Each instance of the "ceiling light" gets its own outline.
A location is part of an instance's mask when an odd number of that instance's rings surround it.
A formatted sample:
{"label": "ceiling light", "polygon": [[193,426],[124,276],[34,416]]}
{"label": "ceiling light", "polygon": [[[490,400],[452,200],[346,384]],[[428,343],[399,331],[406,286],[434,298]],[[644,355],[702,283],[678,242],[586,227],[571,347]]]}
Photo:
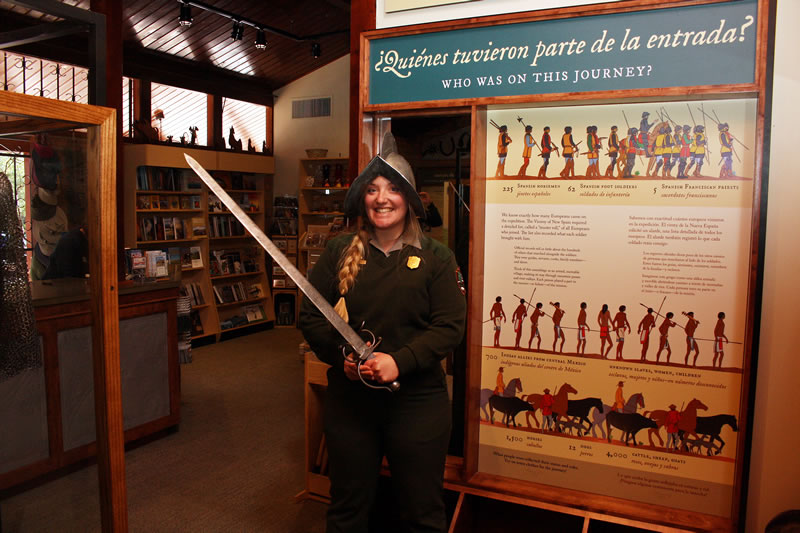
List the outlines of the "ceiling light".
{"label": "ceiling light", "polygon": [[243,36],[244,31],[244,27],[242,23],[235,21],[234,20],[231,34],[231,38],[235,41],[241,40]]}
{"label": "ceiling light", "polygon": [[311,46],[311,53],[314,58],[319,58],[321,54],[321,47],[320,43],[314,42]]}
{"label": "ceiling light", "polygon": [[186,3],[182,3],[180,8],[179,25],[184,26],[191,26],[193,20],[191,14],[191,6]]}
{"label": "ceiling light", "polygon": [[264,31],[258,28],[257,32],[257,36],[255,42],[255,48],[262,50],[267,48],[267,42]]}

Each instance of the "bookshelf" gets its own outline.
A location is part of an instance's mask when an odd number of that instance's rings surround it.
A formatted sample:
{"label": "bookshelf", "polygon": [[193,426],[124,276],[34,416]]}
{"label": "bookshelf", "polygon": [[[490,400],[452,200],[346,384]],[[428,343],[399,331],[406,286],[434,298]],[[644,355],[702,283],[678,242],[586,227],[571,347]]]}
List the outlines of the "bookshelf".
{"label": "bookshelf", "polygon": [[266,254],[244,228],[188,167],[183,154],[188,153],[204,166],[220,184],[260,227],[264,228],[271,209],[273,158],[262,155],[220,152],[171,146],[125,145],[125,198],[132,198],[126,205],[125,248],[143,250],[165,250],[169,259],[171,278],[176,278],[172,270],[179,270],[182,292],[190,296],[192,303],[193,340],[210,339],[219,341],[224,333],[275,322],[274,304],[267,277],[269,261]]}
{"label": "bookshelf", "polygon": [[298,200],[298,232],[300,236],[298,244],[300,249],[298,267],[306,275],[313,266],[324,248],[327,229],[333,224],[348,224],[343,211],[344,200],[347,190],[348,158],[300,158],[298,176],[299,195]]}
{"label": "bookshelf", "polygon": [[[293,265],[297,266],[298,251],[297,240],[298,216],[298,202],[297,197],[285,195],[274,199],[272,222],[270,228],[271,238],[276,245],[287,257]],[[299,314],[298,299],[298,290],[294,282],[276,262],[272,261],[271,271],[269,273],[274,302],[275,322],[276,327],[296,327]]]}

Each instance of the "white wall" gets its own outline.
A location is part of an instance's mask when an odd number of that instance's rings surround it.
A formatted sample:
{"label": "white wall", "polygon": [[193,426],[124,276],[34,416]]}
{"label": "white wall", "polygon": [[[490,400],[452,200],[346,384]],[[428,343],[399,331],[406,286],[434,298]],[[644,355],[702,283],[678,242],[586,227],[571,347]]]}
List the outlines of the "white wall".
{"label": "white wall", "polygon": [[800,13],[800,3],[795,0],[780,0],[778,4],[769,179],[767,232],[766,241],[762,316],[750,475],[750,489],[747,510],[747,532],[761,532],[768,521],[777,513],[790,508],[800,508],[800,428],[797,423],[798,387],[800,383],[800,361],[796,339],[798,327],[793,311],[800,298],[800,251],[797,246],[800,227],[800,178],[797,161],[796,132],[800,119],[800,108],[797,104],[797,96],[800,92],[800,75],[797,68],[800,58],[795,39]]}
{"label": "white wall", "polygon": [[[305,148],[324,148],[328,150],[328,156],[339,157],[347,157],[349,152],[350,70],[350,56],[347,55],[281,88],[274,92],[274,126],[275,184],[274,195],[279,196],[285,194],[296,196],[298,192],[298,183],[299,159],[306,157]],[[331,117],[292,119],[292,101],[298,99],[316,98],[331,96]]]}

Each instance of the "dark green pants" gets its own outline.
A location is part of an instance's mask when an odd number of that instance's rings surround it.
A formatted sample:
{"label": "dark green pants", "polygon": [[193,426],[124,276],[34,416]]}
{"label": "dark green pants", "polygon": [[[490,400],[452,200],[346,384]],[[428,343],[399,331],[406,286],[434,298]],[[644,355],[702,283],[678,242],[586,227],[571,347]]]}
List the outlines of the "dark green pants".
{"label": "dark green pants", "polygon": [[324,424],[328,449],[332,501],[327,514],[327,533],[368,533],[370,512],[374,501],[382,457],[386,456],[390,469],[397,530],[411,533],[434,532],[439,533],[446,530],[446,519],[443,498],[443,475],[451,424],[451,408],[443,378],[440,384],[417,388],[409,381],[396,393],[368,389],[359,382],[351,382],[342,376],[334,377],[329,373],[328,393],[325,402]]}

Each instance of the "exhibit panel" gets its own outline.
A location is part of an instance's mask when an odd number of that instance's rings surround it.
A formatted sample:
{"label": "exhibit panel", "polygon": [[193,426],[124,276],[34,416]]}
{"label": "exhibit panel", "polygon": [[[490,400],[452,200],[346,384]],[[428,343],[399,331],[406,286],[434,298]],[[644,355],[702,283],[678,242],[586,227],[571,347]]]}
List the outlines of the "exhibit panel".
{"label": "exhibit panel", "polygon": [[544,508],[554,505],[667,527],[732,531],[738,525],[752,414],[748,412],[754,364],[754,316],[760,300],[761,205],[764,128],[767,2],[751,1],[670,2],[622,2],[600,6],[588,13],[572,8],[368,33],[363,40],[370,57],[362,63],[362,114],[407,115],[472,106],[472,160],[469,345],[462,487],[482,489],[500,499]]}

